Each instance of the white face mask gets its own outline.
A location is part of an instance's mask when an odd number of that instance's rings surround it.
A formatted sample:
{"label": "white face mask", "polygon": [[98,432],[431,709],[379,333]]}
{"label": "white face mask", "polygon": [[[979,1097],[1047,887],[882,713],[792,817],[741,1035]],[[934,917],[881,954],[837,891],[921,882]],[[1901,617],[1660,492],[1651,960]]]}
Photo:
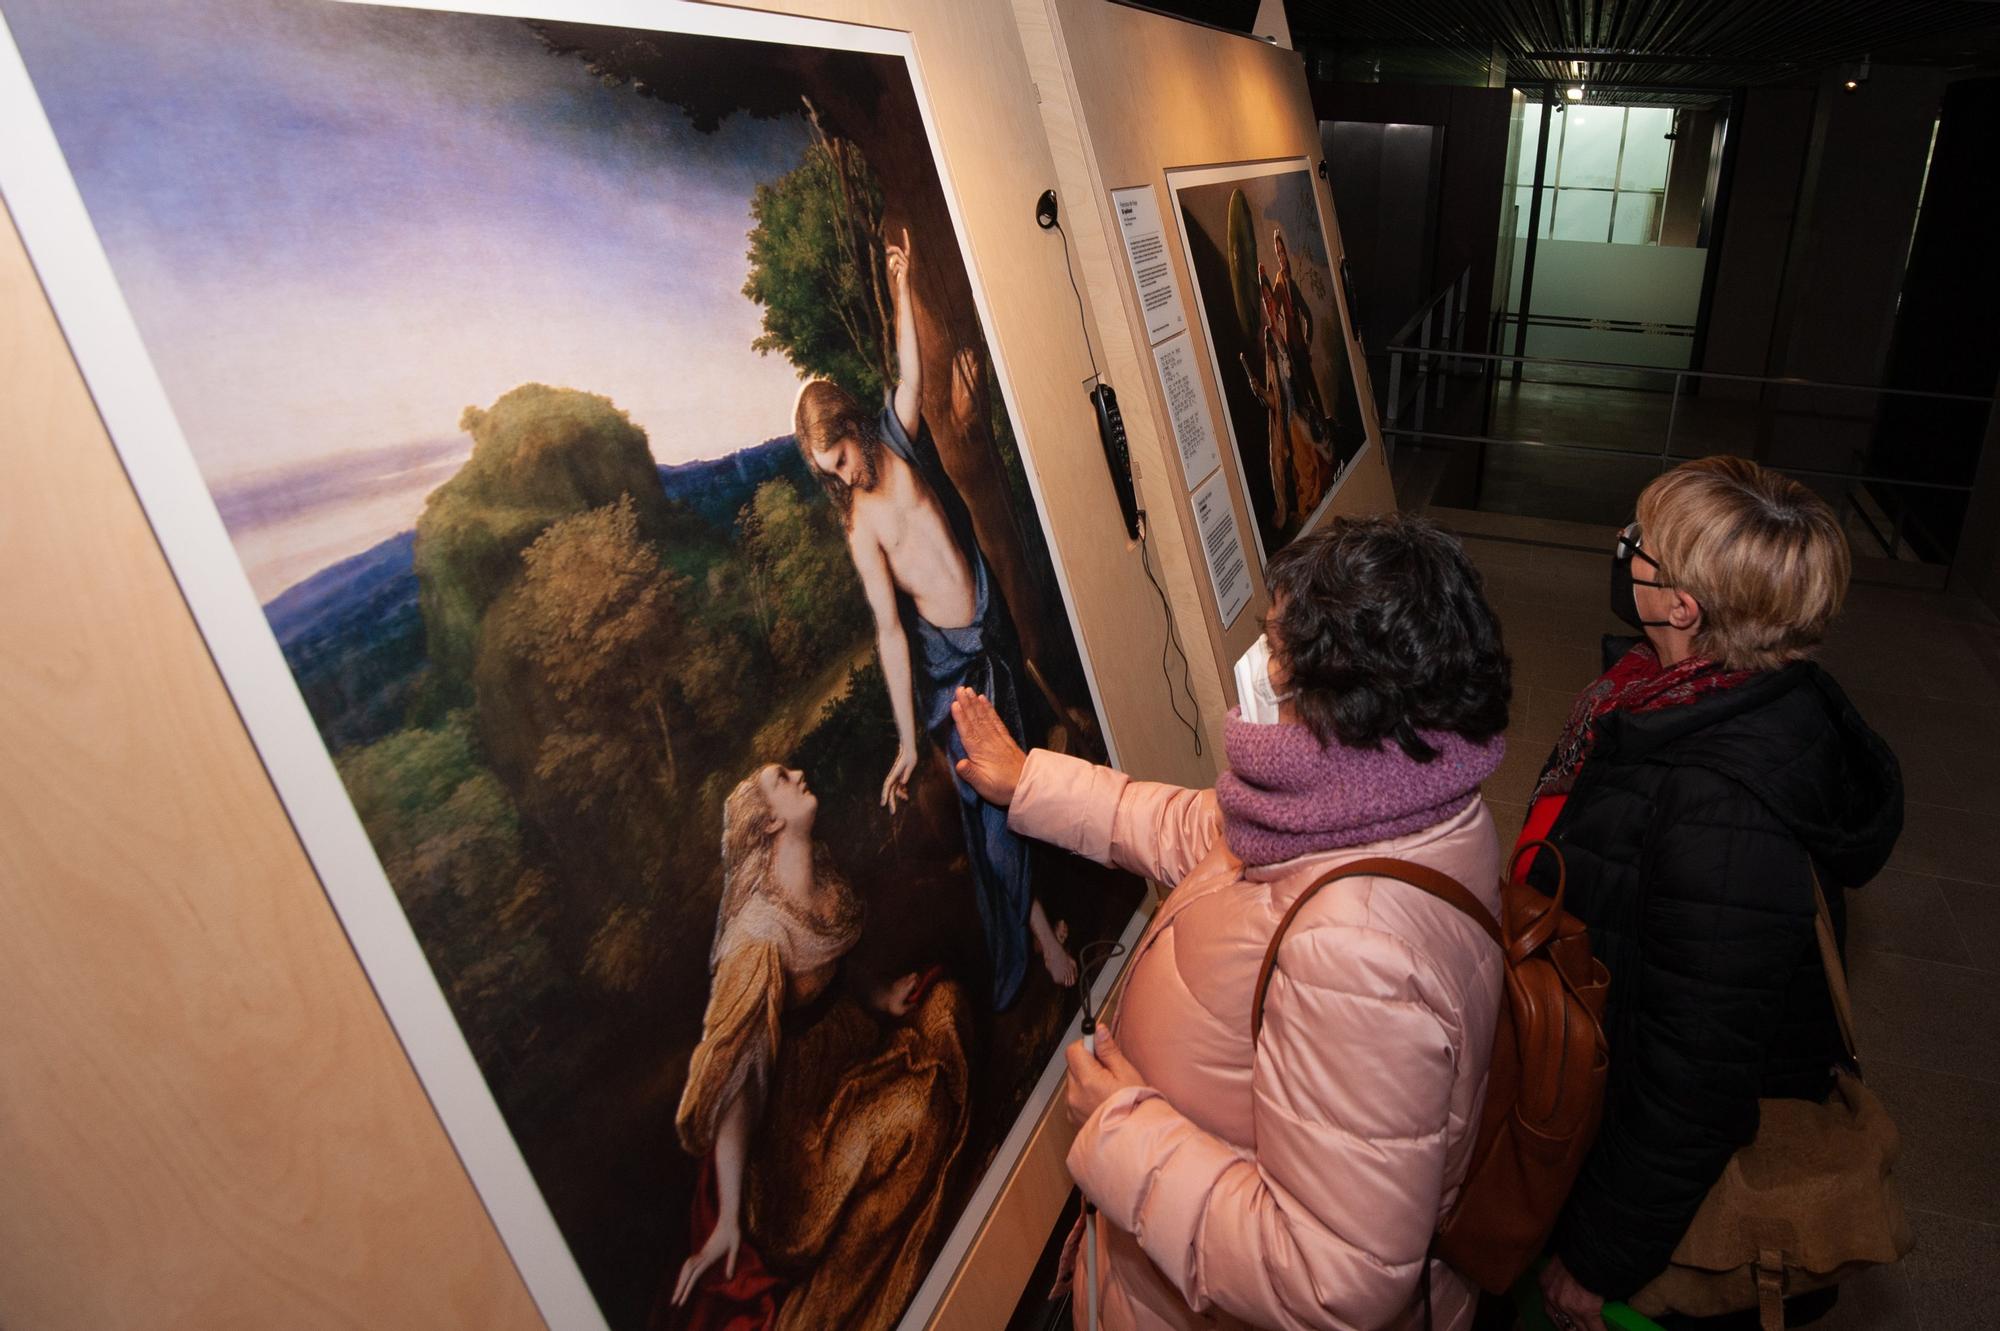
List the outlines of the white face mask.
{"label": "white face mask", "polygon": [[1261,635],[1234,666],[1241,718],[1253,724],[1269,725],[1279,723],[1279,704],[1296,696],[1296,690],[1279,696],[1272,685],[1269,672],[1271,650],[1267,635]]}

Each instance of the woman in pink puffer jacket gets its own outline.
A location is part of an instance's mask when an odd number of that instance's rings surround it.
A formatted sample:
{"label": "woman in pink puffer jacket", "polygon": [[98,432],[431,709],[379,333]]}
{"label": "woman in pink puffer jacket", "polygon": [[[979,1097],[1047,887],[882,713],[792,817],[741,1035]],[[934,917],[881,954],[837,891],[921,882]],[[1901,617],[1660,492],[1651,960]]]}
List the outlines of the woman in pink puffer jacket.
{"label": "woman in pink puffer jacket", "polygon": [[[1080,1130],[1068,1158],[1072,1174],[1100,1214],[1100,1307],[1104,1327],[1421,1328],[1422,1276],[1433,1231],[1454,1203],[1478,1122],[1502,980],[1501,956],[1486,934],[1454,908],[1396,880],[1360,877],[1331,884],[1307,905],[1285,934],[1257,1042],[1250,1037],[1254,981],[1280,917],[1324,869],[1365,856],[1402,857],[1448,873],[1497,910],[1500,861],[1494,826],[1477,790],[1501,759],[1510,669],[1477,575],[1455,540],[1418,519],[1340,520],[1283,550],[1269,565],[1270,725],[1230,715],[1226,734],[1229,769],[1211,792],[1153,784],[1044,750],[1023,756],[983,700],[963,690],[953,708],[969,755],[959,770],[1022,833],[1176,886],[1135,948],[1112,1032],[1099,1032],[1096,1055],[1071,1045],[1068,1103]],[[1470,1284],[1439,1260],[1431,1264],[1432,1321],[1440,1331],[1470,1326],[1476,1295]],[[1077,1324],[1086,1302],[1078,1261]]]}

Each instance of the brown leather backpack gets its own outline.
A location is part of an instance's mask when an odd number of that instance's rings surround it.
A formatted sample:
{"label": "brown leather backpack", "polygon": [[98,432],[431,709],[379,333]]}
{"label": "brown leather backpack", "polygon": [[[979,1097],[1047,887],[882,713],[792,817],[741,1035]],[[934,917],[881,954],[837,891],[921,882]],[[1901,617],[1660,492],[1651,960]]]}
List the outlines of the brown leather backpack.
{"label": "brown leather backpack", "polygon": [[[1601,1021],[1608,990],[1609,972],[1593,955],[1585,924],[1561,909],[1565,878],[1560,852],[1546,842],[1533,842],[1515,853],[1537,847],[1557,859],[1557,885],[1553,898],[1518,880],[1504,881],[1499,922],[1461,883],[1432,868],[1392,858],[1364,858],[1333,867],[1308,886],[1290,907],[1271,938],[1257,981],[1252,1017],[1253,1044],[1261,1030],[1265,997],[1283,937],[1299,912],[1326,884],[1363,875],[1399,880],[1453,905],[1473,920],[1503,950],[1505,1000],[1498,1010],[1487,1090],[1469,1163],[1457,1201],[1435,1235],[1434,1250],[1488,1292],[1504,1293],[1542,1250],[1598,1129],[1603,1107],[1609,1053]],[[1428,1305],[1428,1264],[1424,1288]]]}

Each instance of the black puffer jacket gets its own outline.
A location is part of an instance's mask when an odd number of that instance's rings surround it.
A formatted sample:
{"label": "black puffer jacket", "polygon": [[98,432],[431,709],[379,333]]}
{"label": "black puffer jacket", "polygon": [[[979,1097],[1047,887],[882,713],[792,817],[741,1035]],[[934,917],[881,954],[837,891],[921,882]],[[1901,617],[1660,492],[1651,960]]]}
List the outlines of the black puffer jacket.
{"label": "black puffer jacket", "polygon": [[[1669,711],[1606,716],[1551,835],[1568,864],[1566,907],[1586,922],[1612,980],[1607,1016],[1612,1068],[1604,1124],[1556,1231],[1554,1248],[1581,1284],[1607,1299],[1627,1297],[1661,1270],[1730,1156],[1756,1134],[1759,1097],[1824,1098],[1841,1045],[1815,942],[1808,850],[1826,888],[1837,932],[1845,933],[1841,888],[1862,886],[1882,868],[1902,827],[1903,790],[1897,761],[1824,670],[1801,661]],[[1529,877],[1546,891],[1553,887],[1553,861],[1542,854]],[[1606,639],[1608,661],[1633,640]]]}

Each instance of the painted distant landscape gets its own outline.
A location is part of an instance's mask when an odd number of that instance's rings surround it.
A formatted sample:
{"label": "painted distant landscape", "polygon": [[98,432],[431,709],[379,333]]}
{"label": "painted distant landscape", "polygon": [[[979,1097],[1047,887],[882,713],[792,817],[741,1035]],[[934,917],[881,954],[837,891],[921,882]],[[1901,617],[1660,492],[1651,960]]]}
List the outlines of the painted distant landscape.
{"label": "painted distant landscape", "polygon": [[[909,705],[892,694],[884,656],[939,696],[934,638],[960,644],[982,686],[1015,692],[1021,739],[1101,760],[1107,751],[905,61],[834,47],[296,0],[0,0],[196,462],[357,816],[561,1232],[611,1325],[894,1325],[1048,1062],[1076,1002],[1047,946],[1010,963],[971,839],[975,817],[922,714],[913,765],[901,762]],[[909,470],[955,542],[975,622],[932,628],[897,581],[898,619],[867,600],[845,508],[794,435],[794,405],[807,381],[826,381],[909,446],[879,464]],[[1023,879],[1069,950],[1120,933],[1140,900],[1137,881],[1037,847]],[[744,1273],[702,1260],[723,1167],[689,1073],[699,1047],[725,1060],[717,1115],[750,1115]],[[806,820],[814,847],[810,896],[787,896],[766,844]],[[884,1177],[821,1175],[856,1152],[886,1161]],[[821,1239],[785,1227],[817,1206],[831,1219]],[[807,1151],[799,1132],[848,1134]]]}

